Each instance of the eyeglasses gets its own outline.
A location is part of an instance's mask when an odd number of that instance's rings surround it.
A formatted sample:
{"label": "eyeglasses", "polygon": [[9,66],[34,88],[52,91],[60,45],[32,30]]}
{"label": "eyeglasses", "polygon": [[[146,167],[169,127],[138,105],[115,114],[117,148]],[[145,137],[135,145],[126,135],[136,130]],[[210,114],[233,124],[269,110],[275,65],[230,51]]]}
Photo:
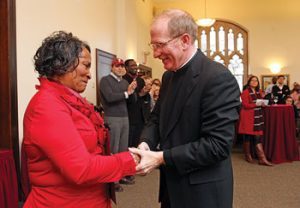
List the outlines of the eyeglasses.
{"label": "eyeglasses", "polygon": [[178,35],[165,42],[149,43],[150,48],[153,50],[166,47],[169,43],[183,35],[184,34],[179,34],[181,35]]}

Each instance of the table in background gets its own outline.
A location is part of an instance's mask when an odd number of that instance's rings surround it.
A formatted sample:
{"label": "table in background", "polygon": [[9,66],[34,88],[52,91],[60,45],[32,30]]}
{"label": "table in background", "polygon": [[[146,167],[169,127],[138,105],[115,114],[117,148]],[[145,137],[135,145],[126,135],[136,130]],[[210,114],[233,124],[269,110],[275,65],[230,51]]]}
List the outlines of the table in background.
{"label": "table in background", "polygon": [[15,164],[12,150],[5,150],[1,149],[0,152],[0,207],[3,208],[17,208],[18,206],[18,188],[16,172],[15,168]]}
{"label": "table in background", "polygon": [[298,144],[296,140],[296,130],[295,123],[294,110],[292,106],[284,105],[271,105],[273,106],[268,106],[264,108],[265,129],[264,134],[264,148],[266,157],[272,161],[272,163],[277,164],[285,162],[288,162],[300,160],[299,153],[299,148]]}

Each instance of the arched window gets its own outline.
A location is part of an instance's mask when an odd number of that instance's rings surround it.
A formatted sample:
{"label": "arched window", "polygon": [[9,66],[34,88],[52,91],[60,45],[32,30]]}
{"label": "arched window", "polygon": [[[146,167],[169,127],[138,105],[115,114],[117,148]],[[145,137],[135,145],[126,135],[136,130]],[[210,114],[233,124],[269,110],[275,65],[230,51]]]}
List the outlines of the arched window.
{"label": "arched window", "polygon": [[248,33],[245,29],[238,25],[233,23],[221,20],[217,20],[212,26],[208,27],[203,27],[199,26],[198,31],[198,40],[197,42],[198,46],[206,56],[215,61],[221,63],[227,67],[233,74],[236,78],[238,82],[241,91],[244,84],[247,80],[248,68]]}

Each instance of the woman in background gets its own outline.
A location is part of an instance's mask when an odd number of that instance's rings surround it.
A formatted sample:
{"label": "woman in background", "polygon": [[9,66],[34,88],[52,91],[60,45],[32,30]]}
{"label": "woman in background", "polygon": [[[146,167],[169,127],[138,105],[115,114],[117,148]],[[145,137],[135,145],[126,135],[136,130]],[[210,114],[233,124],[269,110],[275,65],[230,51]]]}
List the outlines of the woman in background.
{"label": "woman in background", "polygon": [[94,106],[90,104],[79,94],[84,91],[91,76],[90,72],[91,60],[90,47],[70,33],[60,31],[53,34],[45,39],[37,51],[34,57],[35,70],[39,73],[40,86],[37,87],[38,91],[31,100],[26,110],[24,118],[24,135],[23,146],[26,154],[31,187],[31,191],[23,207],[37,208],[50,207],[87,207],[110,208],[111,204],[110,199],[114,193],[110,192],[109,182],[117,181],[125,176],[134,174],[137,161],[131,153],[126,152],[110,155],[107,131],[99,114],[94,111]]}
{"label": "woman in background", "polygon": [[161,84],[160,80],[156,78],[152,80],[152,84],[151,89],[149,93],[151,97],[151,111],[153,110],[156,102],[159,96],[159,92]]}
{"label": "woman in background", "polygon": [[250,141],[254,142],[257,155],[259,160],[259,164],[262,165],[272,166],[272,164],[266,159],[261,141],[263,134],[263,127],[264,123],[263,119],[262,106],[264,106],[264,102],[257,102],[257,99],[262,99],[262,91],[260,90],[259,79],[255,76],[251,76],[248,81],[244,91],[241,94],[242,103],[242,107],[240,113],[239,130],[239,134],[242,134],[244,138],[243,144],[245,156],[247,162],[253,163],[253,160],[251,156],[250,149]]}

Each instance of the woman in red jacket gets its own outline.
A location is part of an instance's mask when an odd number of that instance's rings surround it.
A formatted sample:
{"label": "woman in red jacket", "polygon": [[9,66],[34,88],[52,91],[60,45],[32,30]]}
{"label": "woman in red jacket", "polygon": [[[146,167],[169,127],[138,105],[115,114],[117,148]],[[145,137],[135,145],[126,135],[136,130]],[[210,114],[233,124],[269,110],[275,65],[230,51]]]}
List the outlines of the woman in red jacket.
{"label": "woman in red jacket", "polygon": [[257,102],[257,99],[262,99],[262,92],[260,88],[258,77],[254,76],[251,76],[248,81],[245,90],[241,94],[242,103],[242,107],[240,113],[239,130],[239,134],[244,135],[244,141],[243,145],[245,154],[246,161],[252,163],[253,161],[250,152],[250,139],[255,143],[255,147],[257,155],[259,160],[259,164],[263,165],[272,166],[272,164],[266,159],[261,141],[263,134],[263,127],[264,123],[263,119],[262,106],[264,106],[264,102]]}
{"label": "woman in red jacket", "polygon": [[34,57],[35,70],[39,73],[40,86],[37,87],[38,91],[31,100],[24,115],[24,136],[23,145],[27,158],[27,162],[31,187],[30,193],[24,205],[25,208],[61,207],[65,208],[72,207],[88,207],[111,208],[111,199],[114,194],[109,183],[120,180],[124,176],[135,174],[137,159],[133,154],[126,152],[110,155],[109,150],[109,142],[102,118],[94,111],[94,107],[79,94],[84,91],[91,76],[90,72],[91,60],[90,47],[70,33],[61,31],[53,34],[44,40]]}

